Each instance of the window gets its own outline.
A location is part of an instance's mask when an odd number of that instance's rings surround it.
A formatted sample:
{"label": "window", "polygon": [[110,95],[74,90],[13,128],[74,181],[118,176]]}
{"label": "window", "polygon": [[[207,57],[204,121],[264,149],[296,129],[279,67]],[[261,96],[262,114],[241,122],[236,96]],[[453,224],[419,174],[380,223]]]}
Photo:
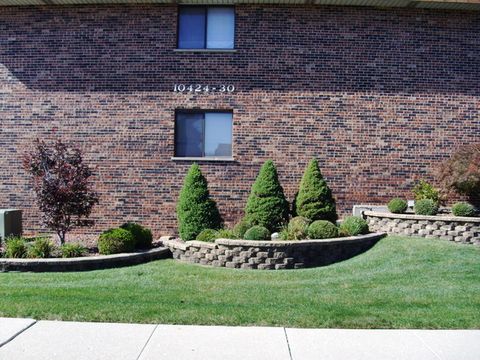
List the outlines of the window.
{"label": "window", "polygon": [[235,12],[233,7],[223,7],[185,6],[179,7],[178,47],[181,49],[234,49],[234,44]]}
{"label": "window", "polygon": [[199,112],[177,111],[176,115],[175,134],[175,157],[232,157],[232,112]]}

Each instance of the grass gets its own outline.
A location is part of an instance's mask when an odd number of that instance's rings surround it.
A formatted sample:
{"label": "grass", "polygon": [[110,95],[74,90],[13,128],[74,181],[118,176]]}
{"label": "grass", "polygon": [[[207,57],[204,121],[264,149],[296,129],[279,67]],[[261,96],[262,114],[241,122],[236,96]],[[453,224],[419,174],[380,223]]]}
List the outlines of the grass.
{"label": "grass", "polygon": [[291,271],[254,271],[204,267],[165,260],[132,267],[79,273],[0,273],[0,316],[67,320],[186,324],[261,325],[301,327],[378,328],[480,328],[480,248],[435,240],[391,236],[382,240],[368,252],[346,261],[325,267]]}

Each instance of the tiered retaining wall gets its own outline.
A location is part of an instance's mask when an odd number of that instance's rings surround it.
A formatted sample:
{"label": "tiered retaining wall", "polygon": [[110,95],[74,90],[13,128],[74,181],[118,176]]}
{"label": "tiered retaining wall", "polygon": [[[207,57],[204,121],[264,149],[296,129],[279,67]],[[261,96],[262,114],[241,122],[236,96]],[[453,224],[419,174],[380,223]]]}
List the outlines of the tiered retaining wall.
{"label": "tiered retaining wall", "polygon": [[294,241],[261,241],[218,239],[213,243],[209,243],[198,241],[190,241],[184,242],[180,240],[169,238],[163,238],[163,244],[171,250],[173,258],[187,262],[218,267],[271,270],[292,269],[326,265],[353,257],[371,248],[380,239],[386,234],[380,233],[374,233],[360,236],[343,238],[316,240]]}
{"label": "tiered retaining wall", "polygon": [[419,236],[427,238],[436,238],[463,243],[480,245],[480,218],[448,216],[443,215],[431,216],[426,216],[410,214],[396,214],[370,211],[366,211],[362,213],[369,225],[370,231],[378,231],[385,232],[389,234],[395,234],[415,236]]}

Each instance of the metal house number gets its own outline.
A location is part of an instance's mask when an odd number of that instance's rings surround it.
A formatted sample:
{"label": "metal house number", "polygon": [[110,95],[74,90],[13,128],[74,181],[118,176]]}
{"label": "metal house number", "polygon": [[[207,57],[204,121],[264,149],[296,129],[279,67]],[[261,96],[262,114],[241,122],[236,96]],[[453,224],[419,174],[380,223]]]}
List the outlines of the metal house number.
{"label": "metal house number", "polygon": [[188,92],[193,93],[191,92],[199,93],[204,92],[202,93],[210,92],[231,93],[235,91],[235,86],[231,84],[210,85],[198,84],[174,84],[174,92],[184,93]]}

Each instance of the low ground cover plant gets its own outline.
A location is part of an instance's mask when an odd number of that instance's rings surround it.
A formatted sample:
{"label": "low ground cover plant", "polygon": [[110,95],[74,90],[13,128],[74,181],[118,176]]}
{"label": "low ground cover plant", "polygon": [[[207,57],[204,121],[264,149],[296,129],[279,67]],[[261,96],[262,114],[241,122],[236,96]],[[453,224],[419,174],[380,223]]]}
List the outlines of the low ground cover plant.
{"label": "low ground cover plant", "polygon": [[438,204],[433,201],[434,200],[428,199],[424,199],[416,201],[415,200],[414,210],[416,215],[427,215],[432,216],[437,214],[438,212]]}
{"label": "low ground cover plant", "polygon": [[197,235],[196,240],[201,241],[209,242],[213,242],[216,238],[217,234],[217,230],[211,229],[204,229]]}
{"label": "low ground cover plant", "polygon": [[80,244],[72,243],[66,243],[60,247],[60,253],[63,258],[68,258],[81,257],[85,255],[87,251],[85,247]]}
{"label": "low ground cover plant", "polygon": [[5,257],[10,258],[25,258],[27,255],[27,248],[26,243],[24,239],[20,237],[10,237],[5,239]]}
{"label": "low ground cover plant", "polygon": [[468,203],[464,202],[456,202],[452,207],[452,211],[453,215],[457,216],[468,217],[474,217],[476,214],[476,210],[474,206]]}
{"label": "low ground cover plant", "polygon": [[47,238],[36,238],[32,243],[27,246],[27,258],[48,258],[52,256],[55,250],[55,246],[51,240]]}
{"label": "low ground cover plant", "polygon": [[391,200],[390,201],[387,206],[390,212],[392,213],[396,213],[400,214],[405,213],[408,207],[407,201],[404,200],[399,198],[395,198]]}

